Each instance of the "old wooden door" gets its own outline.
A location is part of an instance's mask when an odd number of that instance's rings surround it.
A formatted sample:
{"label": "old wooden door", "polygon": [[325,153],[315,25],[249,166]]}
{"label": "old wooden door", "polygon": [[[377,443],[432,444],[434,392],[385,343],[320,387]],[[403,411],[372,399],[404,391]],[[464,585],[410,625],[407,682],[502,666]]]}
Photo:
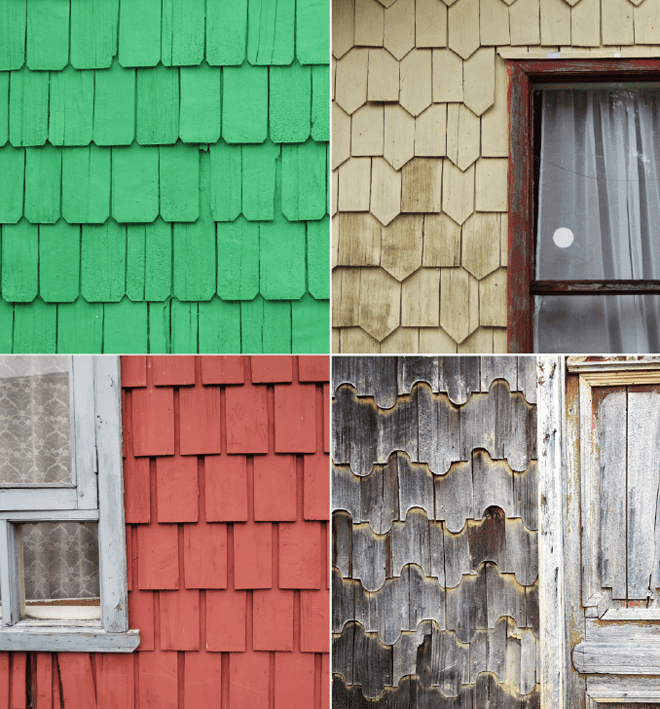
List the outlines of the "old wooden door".
{"label": "old wooden door", "polygon": [[[546,572],[563,574],[563,589],[558,589],[557,599],[545,598],[546,622],[552,623],[552,613],[564,617],[565,642],[563,692],[564,700],[558,706],[595,708],[602,706],[660,706],[660,523],[660,377],[660,360],[649,358],[624,358],[595,361],[568,358],[565,362],[564,419],[557,434],[563,432],[561,480],[550,483],[562,491],[544,510],[550,531],[561,529],[563,540],[563,558],[554,570],[546,564]],[[553,685],[550,654],[556,650],[546,644],[545,679]],[[545,545],[546,559],[555,552]],[[549,373],[546,369],[539,378],[542,384]]]}

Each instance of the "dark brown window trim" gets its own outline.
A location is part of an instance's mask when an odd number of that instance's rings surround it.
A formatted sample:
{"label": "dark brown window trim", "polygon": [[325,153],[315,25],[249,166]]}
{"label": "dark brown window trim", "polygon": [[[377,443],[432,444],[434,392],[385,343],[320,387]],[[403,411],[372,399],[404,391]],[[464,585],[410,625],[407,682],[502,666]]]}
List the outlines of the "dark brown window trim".
{"label": "dark brown window trim", "polygon": [[624,79],[660,79],[660,59],[608,59],[586,60],[508,60],[509,146],[509,189],[508,196],[509,234],[508,296],[508,351],[512,353],[533,352],[532,294],[623,294],[660,293],[659,282],[637,281],[572,281],[534,282],[534,247],[533,160],[533,119],[532,92],[534,84],[562,80],[615,82]]}

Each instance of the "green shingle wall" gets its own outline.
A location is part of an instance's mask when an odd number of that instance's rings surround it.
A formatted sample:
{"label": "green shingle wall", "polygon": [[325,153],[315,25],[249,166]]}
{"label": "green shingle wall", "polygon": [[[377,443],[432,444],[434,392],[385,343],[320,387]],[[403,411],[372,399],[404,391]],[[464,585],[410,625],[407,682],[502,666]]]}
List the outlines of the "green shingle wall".
{"label": "green shingle wall", "polygon": [[329,91],[329,0],[9,0],[0,3],[0,352],[329,352],[329,236],[328,195]]}

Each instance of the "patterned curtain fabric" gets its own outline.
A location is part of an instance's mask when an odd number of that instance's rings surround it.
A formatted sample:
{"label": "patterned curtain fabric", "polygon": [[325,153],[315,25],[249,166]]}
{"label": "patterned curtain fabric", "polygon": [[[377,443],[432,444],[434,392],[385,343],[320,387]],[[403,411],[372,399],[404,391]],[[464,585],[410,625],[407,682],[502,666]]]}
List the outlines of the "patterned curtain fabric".
{"label": "patterned curtain fabric", "polygon": [[69,358],[65,356],[15,356],[0,358],[0,484],[53,483],[71,482],[71,440],[69,382]]}
{"label": "patterned curtain fabric", "polygon": [[[16,356],[0,358],[0,485],[70,483],[72,479],[71,417],[69,376],[69,358],[65,356]],[[25,596],[27,600],[78,598],[93,598],[99,596],[98,540],[96,523],[59,522],[40,522],[22,525]]]}

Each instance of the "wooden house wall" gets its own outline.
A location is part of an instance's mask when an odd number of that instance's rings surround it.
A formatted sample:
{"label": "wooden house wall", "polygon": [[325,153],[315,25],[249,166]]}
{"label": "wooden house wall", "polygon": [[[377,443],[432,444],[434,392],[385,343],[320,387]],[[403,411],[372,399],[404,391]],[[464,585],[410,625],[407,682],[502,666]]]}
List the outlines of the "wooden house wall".
{"label": "wooden house wall", "polygon": [[329,357],[122,357],[124,460],[130,627],[140,629],[141,641],[136,653],[124,655],[73,653],[0,653],[0,709],[245,709],[328,709],[329,688],[329,592],[328,588],[329,446]]}
{"label": "wooden house wall", "polygon": [[333,457],[333,538],[332,559],[333,707],[339,709],[437,708],[539,707],[538,640],[537,481],[535,360],[531,358],[457,357],[351,357],[333,359],[332,453]]}
{"label": "wooden house wall", "polygon": [[506,352],[508,136],[506,57],[545,58],[551,53],[562,58],[660,56],[660,0],[334,0],[333,5],[333,352]]}

